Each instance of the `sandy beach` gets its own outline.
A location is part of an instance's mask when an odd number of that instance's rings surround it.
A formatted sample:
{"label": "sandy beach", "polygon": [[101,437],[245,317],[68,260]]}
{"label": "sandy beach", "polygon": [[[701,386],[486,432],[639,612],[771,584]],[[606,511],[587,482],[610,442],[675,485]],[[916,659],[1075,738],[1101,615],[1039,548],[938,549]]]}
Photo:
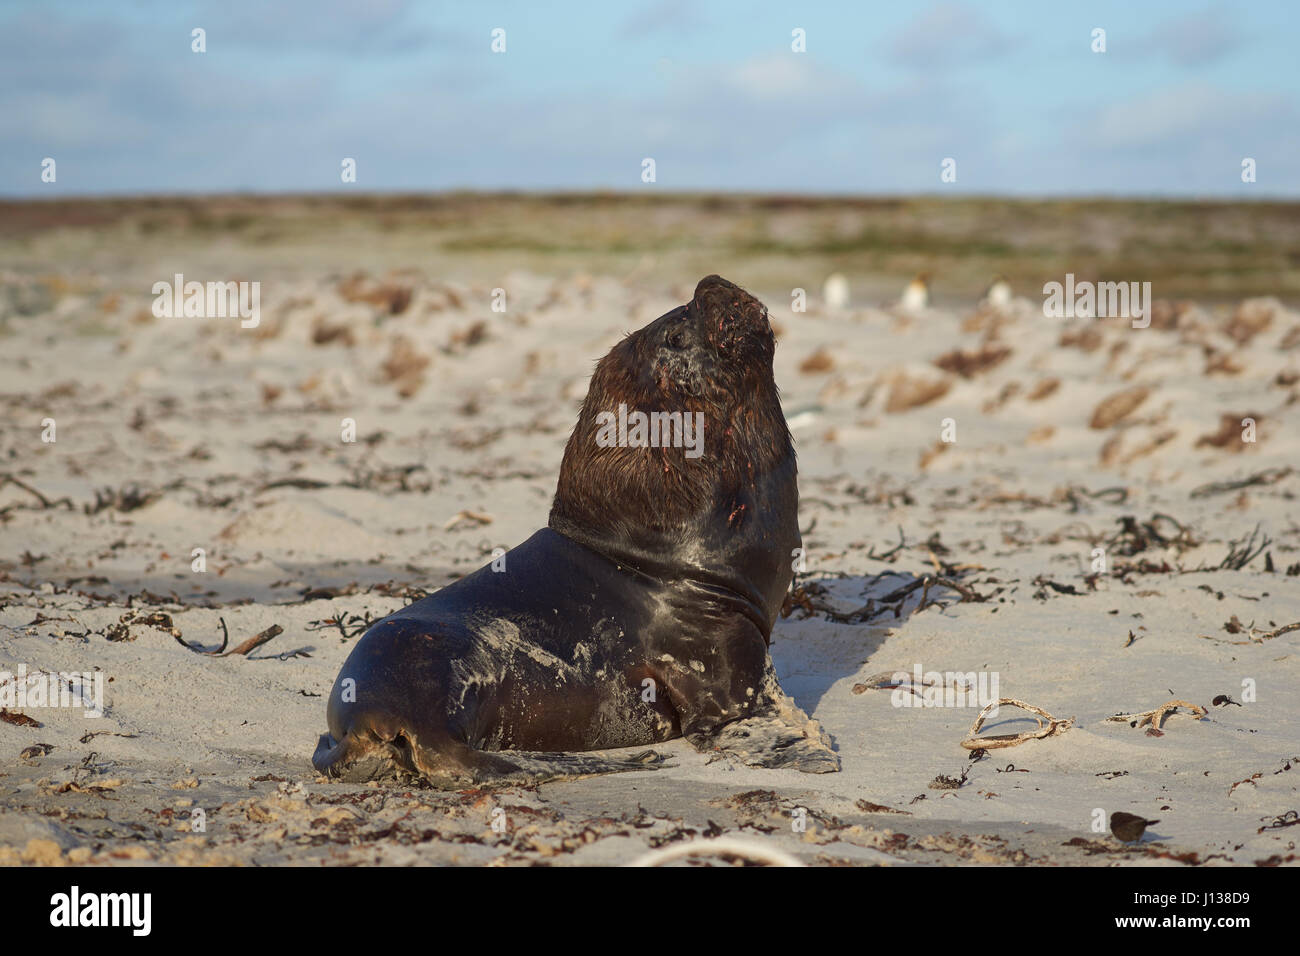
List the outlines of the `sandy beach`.
{"label": "sandy beach", "polygon": [[[1157,283],[1147,329],[1122,319],[1045,318],[1041,288],[1077,262],[1058,250],[1046,264],[1016,260],[1009,304],[980,304],[988,260],[937,270],[932,306],[908,312],[891,305],[912,273],[950,254],[853,271],[850,305],[831,310],[820,292],[841,253],[773,254],[777,269],[732,246],[626,250],[615,257],[485,250],[436,220],[424,233],[374,217],[317,220],[320,236],[270,210],[232,222],[213,200],[207,232],[174,225],[175,207],[127,204],[101,219],[41,204],[11,204],[0,275],[0,673],[99,673],[104,714],[13,699],[0,714],[0,864],[623,864],[680,842],[721,836],[781,850],[808,864],[1295,865],[1300,786],[1300,576],[1300,324],[1295,288],[1263,277],[1185,268],[1191,289]],[[685,301],[701,275],[717,271],[761,297],[778,332],[776,378],[798,450],[805,562],[770,648],[783,686],[832,736],[844,769],[820,776],[743,767],[671,741],[663,769],[489,792],[330,783],[310,766],[334,675],[367,624],[471,571],[545,524],[562,453],[593,365],[621,336]],[[918,706],[926,696],[872,678],[899,673],[974,675],[1072,725],[1049,736],[975,754],[963,747],[979,705]],[[260,283],[259,319],[156,317],[152,284],[185,279]],[[1116,810],[1156,819],[1141,843],[1122,845],[1103,823]],[[1005,705],[983,733],[1035,731],[1033,717]],[[650,232],[682,230],[689,203],[661,211]],[[770,208],[763,222],[815,221],[821,213]],[[628,224],[638,212],[545,213]],[[1153,726],[1132,718],[1172,701],[1185,703]]]}

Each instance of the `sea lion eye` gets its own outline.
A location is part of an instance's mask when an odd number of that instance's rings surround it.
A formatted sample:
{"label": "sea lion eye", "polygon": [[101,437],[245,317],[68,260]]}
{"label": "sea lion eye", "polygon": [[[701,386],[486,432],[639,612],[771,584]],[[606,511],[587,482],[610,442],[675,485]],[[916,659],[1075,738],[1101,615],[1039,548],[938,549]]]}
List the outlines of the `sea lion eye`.
{"label": "sea lion eye", "polygon": [[666,342],[669,347],[675,349],[682,349],[684,345],[682,330],[676,330],[668,335]]}

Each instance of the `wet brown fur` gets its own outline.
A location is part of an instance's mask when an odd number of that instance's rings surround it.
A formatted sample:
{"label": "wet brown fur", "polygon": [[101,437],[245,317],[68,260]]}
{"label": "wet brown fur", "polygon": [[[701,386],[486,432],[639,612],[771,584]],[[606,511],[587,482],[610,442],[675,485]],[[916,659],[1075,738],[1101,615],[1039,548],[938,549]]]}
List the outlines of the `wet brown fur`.
{"label": "wet brown fur", "polygon": [[[625,337],[598,364],[565,451],[550,520],[551,528],[567,533],[577,526],[606,539],[637,538],[642,529],[669,533],[694,529],[705,506],[723,512],[733,527],[755,518],[742,507],[743,490],[753,491],[756,478],[795,457],[771,368],[774,340],[763,304],[743,290],[716,275],[702,279],[689,306],[690,319],[706,318],[711,343],[732,360],[700,366],[698,353],[682,358],[660,340],[659,321]],[[600,447],[595,440],[599,412],[616,412],[621,401],[629,411],[704,412],[703,455],[691,459],[684,448]]]}

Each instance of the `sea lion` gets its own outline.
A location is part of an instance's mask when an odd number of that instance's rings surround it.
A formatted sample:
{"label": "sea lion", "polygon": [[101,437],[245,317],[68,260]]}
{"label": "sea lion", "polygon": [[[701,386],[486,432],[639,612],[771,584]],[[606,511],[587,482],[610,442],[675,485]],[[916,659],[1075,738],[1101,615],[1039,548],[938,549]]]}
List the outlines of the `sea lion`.
{"label": "sea lion", "polygon": [[682,736],[702,751],[724,751],[751,765],[824,772],[840,769],[828,736],[780,690],[767,646],[800,546],[795,456],[772,371],[774,336],[763,304],[716,274],[700,281],[691,300],[621,340],[597,366],[565,452],[548,525],[499,560],[375,623],[345,661],[327,704],[328,727],[312,759],[319,772],[352,781],[412,773],[439,787],[528,782],[652,767],[663,758],[653,752],[627,757],[577,752],[653,744]]}

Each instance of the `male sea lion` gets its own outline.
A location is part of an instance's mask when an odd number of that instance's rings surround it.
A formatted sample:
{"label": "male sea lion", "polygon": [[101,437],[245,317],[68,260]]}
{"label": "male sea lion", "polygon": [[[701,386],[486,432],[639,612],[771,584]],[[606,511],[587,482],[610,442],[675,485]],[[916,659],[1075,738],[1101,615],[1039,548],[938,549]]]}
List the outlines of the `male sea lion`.
{"label": "male sea lion", "polygon": [[[700,281],[691,300],[624,338],[597,366],[564,455],[549,524],[503,558],[383,619],[368,630],[346,660],[327,703],[328,734],[322,735],[312,762],[320,772],[353,781],[413,772],[437,787],[524,782],[646,768],[662,758],[652,752],[632,758],[572,752],[647,745],[683,736],[700,750],[728,752],[751,765],[824,772],[840,769],[828,737],[779,688],[767,648],[772,627],[792,578],[793,553],[800,545],[795,457],[772,373],[774,338],[763,304],[718,275]],[[643,427],[636,412],[668,414],[655,419],[667,434]]]}

